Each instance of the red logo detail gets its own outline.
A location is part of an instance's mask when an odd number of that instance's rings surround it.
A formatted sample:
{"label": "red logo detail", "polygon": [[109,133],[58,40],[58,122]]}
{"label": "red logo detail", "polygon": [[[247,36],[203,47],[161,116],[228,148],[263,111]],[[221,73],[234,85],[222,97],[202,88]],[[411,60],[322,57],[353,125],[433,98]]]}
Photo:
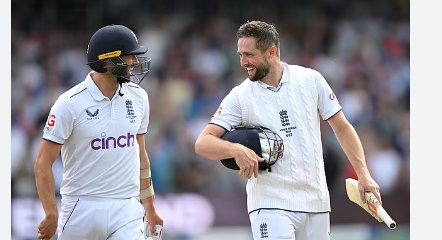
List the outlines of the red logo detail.
{"label": "red logo detail", "polygon": [[283,158],[284,143],[282,141],[279,146],[279,150],[281,151],[281,158]]}
{"label": "red logo detail", "polygon": [[56,116],[53,114],[51,114],[48,119],[47,125],[51,127],[53,127],[55,124],[55,120]]}
{"label": "red logo detail", "polygon": [[284,144],[283,142],[274,141],[273,143],[273,147],[272,154],[274,157],[276,153],[277,158],[279,155],[279,158],[283,158]]}
{"label": "red logo detail", "polygon": [[224,109],[220,106],[215,114],[216,116],[220,116],[222,112],[222,109]]}
{"label": "red logo detail", "polygon": [[377,216],[377,210],[376,206],[372,203],[367,201],[368,203],[368,207],[370,211],[373,215]]}

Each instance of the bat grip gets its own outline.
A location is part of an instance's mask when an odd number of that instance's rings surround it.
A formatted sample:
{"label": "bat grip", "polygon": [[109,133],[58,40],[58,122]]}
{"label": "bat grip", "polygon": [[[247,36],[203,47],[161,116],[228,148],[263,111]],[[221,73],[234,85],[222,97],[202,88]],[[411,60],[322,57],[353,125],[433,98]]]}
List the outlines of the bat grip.
{"label": "bat grip", "polygon": [[379,207],[377,213],[378,215],[390,229],[395,229],[396,227],[396,223],[388,214],[382,207]]}

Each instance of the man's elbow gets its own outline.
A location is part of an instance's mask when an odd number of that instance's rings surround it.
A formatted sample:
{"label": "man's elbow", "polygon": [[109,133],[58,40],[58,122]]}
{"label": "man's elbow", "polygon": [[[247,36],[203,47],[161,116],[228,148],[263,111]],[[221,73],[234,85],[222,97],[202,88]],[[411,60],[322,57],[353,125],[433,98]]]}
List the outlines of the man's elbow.
{"label": "man's elbow", "polygon": [[355,132],[355,129],[351,123],[347,121],[345,125],[344,123],[343,125],[337,132],[337,134],[341,135],[345,135],[349,133]]}
{"label": "man's elbow", "polygon": [[50,162],[46,161],[45,161],[40,157],[38,157],[34,165],[34,175],[36,176],[44,174],[51,173],[52,171],[52,165]]}
{"label": "man's elbow", "polygon": [[41,165],[41,161],[38,161],[38,159],[34,165],[34,174],[36,177],[40,175],[41,173],[45,171],[45,167],[42,163]]}
{"label": "man's elbow", "polygon": [[200,135],[200,138],[199,136],[195,142],[195,147],[194,145],[195,152],[197,155],[201,155],[202,157],[203,153],[203,149],[204,149],[202,138],[201,140],[202,137]]}

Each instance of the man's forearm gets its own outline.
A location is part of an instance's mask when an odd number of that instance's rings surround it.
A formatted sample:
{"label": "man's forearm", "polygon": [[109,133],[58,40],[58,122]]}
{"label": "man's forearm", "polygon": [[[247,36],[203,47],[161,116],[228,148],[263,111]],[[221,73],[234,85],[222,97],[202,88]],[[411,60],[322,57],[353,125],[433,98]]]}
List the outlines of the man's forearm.
{"label": "man's forearm", "polygon": [[51,166],[45,166],[35,165],[35,175],[37,191],[46,215],[51,215],[58,216],[58,209],[56,204],[55,191],[55,182]]}
{"label": "man's forearm", "polygon": [[219,160],[223,159],[234,158],[236,147],[236,143],[229,142],[212,135],[206,135],[199,137],[195,144],[195,150],[197,154],[205,157],[212,160]]}
{"label": "man's forearm", "polygon": [[[147,189],[152,186],[153,188],[152,179],[150,176],[149,178],[141,179],[140,180],[140,191]],[[141,200],[143,204],[143,206],[153,206],[154,204],[154,195],[146,198],[142,198]]]}
{"label": "man's forearm", "polygon": [[352,125],[348,125],[348,126],[344,128],[339,132],[335,134],[344,152],[349,160],[355,171],[359,179],[360,178],[364,178],[371,175],[370,174],[366,164],[364,152],[360,139]]}
{"label": "man's forearm", "polygon": [[[146,211],[148,213],[155,209],[154,201],[155,195],[153,195],[146,198],[142,198],[141,200],[142,204]],[[148,179],[141,179],[140,185],[140,189],[143,190],[147,189],[152,186],[153,187],[151,178],[146,178]]]}
{"label": "man's forearm", "polygon": [[149,197],[144,199],[141,199],[142,203],[143,206],[146,212],[147,213],[151,213],[149,212],[155,211],[154,196]]}
{"label": "man's forearm", "polygon": [[[153,185],[151,175],[151,169],[149,157],[148,158],[147,152],[141,152],[140,157],[140,191],[145,190],[152,186],[153,188]],[[154,196],[149,196],[149,197],[141,199],[143,205],[146,211],[147,211],[153,207],[154,207]],[[149,176],[145,176],[147,172]]]}

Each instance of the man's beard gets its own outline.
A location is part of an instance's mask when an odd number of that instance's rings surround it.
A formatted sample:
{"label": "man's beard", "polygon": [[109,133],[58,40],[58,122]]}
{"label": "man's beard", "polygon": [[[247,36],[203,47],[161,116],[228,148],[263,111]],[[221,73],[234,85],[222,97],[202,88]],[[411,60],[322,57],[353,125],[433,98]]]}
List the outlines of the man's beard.
{"label": "man's beard", "polygon": [[255,67],[255,74],[252,76],[249,75],[249,79],[253,82],[260,80],[262,80],[269,72],[269,67],[268,63],[264,65],[266,66],[260,67]]}
{"label": "man's beard", "polygon": [[123,83],[127,83],[131,81],[130,79],[131,75],[131,73],[129,69],[126,69],[125,73],[126,74],[122,76],[118,76],[117,79],[118,83],[122,84]]}
{"label": "man's beard", "polygon": [[120,83],[127,83],[131,81],[123,77],[117,77],[117,82]]}

